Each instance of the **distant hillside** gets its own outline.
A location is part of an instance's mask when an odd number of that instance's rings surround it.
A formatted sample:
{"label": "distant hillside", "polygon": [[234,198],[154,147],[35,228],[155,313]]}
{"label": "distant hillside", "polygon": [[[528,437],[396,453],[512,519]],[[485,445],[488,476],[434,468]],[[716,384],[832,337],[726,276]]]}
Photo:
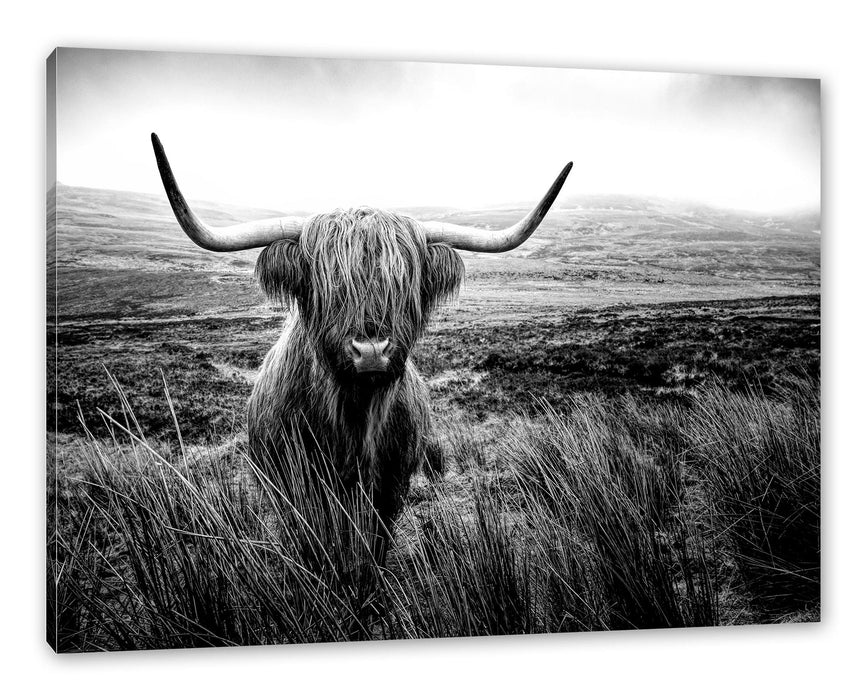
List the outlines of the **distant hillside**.
{"label": "distant hillside", "polygon": [[[817,283],[820,271],[820,212],[800,212],[782,216],[725,210],[692,203],[612,195],[589,195],[564,199],[553,208],[539,229],[524,245],[503,257],[519,257],[583,268],[626,269],[645,265],[662,273],[674,272],[743,277],[755,280],[794,280]],[[443,212],[442,221],[491,228],[507,227],[521,218],[533,204],[525,203],[517,206],[475,211]],[[487,255],[469,255],[474,258],[488,260],[484,265],[497,266]]]}
{"label": "distant hillside", "polygon": [[[552,280],[587,295],[594,279],[605,297],[621,293],[631,285],[651,286],[653,296],[662,296],[677,285],[679,295],[710,294],[746,294],[814,291],[820,283],[820,216],[816,213],[773,216],[721,210],[698,205],[632,197],[592,196],[566,198],[549,213],[539,230],[519,249],[500,255],[463,253],[469,280],[489,280],[492,286],[507,284],[516,289],[529,280]],[[49,196],[49,223],[56,219],[56,254],[62,298],[76,313],[86,311],[85,299],[112,296],[112,305],[126,309],[147,293],[152,312],[168,282],[150,273],[183,273],[170,278],[176,294],[190,301],[203,291],[201,279],[211,280],[209,289],[229,308],[239,291],[225,281],[237,278],[238,284],[247,285],[258,251],[218,254],[199,249],[181,231],[164,196],[56,185],[56,211]],[[439,220],[491,229],[509,226],[521,218],[532,203],[481,210],[460,211],[437,207],[418,207],[401,210],[421,220]],[[206,223],[222,225],[283,214],[277,211],[195,201],[191,204]],[[49,267],[53,267],[53,242],[49,239]],[[262,303],[257,295],[249,303]]]}
{"label": "distant hillside", "polygon": [[[170,267],[228,266],[255,259],[255,252],[234,253],[218,256],[196,247],[181,231],[165,196],[120,191],[75,187],[57,183],[56,190],[57,261],[61,265],[79,265],[115,268],[131,266],[138,269],[156,266],[161,268]],[[191,201],[192,205],[203,220],[215,225],[225,225],[261,218],[280,216],[283,212],[198,201]]]}

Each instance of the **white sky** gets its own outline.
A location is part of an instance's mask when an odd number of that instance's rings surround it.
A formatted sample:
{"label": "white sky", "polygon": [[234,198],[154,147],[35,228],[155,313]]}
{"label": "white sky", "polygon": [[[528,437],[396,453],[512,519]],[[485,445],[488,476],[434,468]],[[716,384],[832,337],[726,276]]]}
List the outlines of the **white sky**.
{"label": "white sky", "polygon": [[296,59],[221,55],[62,49],[58,53],[57,92],[58,107],[57,178],[67,184],[147,192],[163,192],[148,137],[158,132],[186,197],[293,211],[314,211],[365,204],[382,207],[428,205],[468,207],[537,199],[569,159],[576,163],[562,195],[621,193],[700,201],[713,205],[767,211],[820,206],[820,88],[816,80],[423,63]]}

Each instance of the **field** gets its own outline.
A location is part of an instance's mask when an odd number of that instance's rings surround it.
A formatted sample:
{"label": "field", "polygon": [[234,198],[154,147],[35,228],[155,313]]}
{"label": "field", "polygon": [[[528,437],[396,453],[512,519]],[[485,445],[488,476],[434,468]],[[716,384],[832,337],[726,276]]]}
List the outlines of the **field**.
{"label": "field", "polygon": [[[597,197],[565,202],[526,245],[504,256],[464,255],[467,275],[459,299],[438,313],[414,357],[432,392],[437,433],[447,457],[443,474],[418,476],[396,534],[395,550],[384,570],[350,561],[333,564],[326,596],[286,562],[301,559],[286,535],[299,527],[279,508],[262,520],[252,517],[269,503],[244,455],[244,407],[259,363],[279,333],[284,313],[269,306],[251,278],[256,252],[214,255],[194,247],[181,233],[162,197],[56,186],[56,236],[49,236],[48,347],[49,573],[58,595],[49,605],[61,622],[49,635],[63,650],[404,637],[816,620],[820,617],[818,526],[819,478],[820,240],[818,215],[756,216],[660,201]],[[511,223],[520,214],[512,207],[480,212],[424,211],[424,217],[491,226]],[[217,225],[275,213],[198,203],[201,217]],[[332,504],[322,503],[303,521],[320,535],[340,519]],[[214,542],[235,542],[216,566]],[[263,591],[281,601],[279,609],[261,610]],[[345,556],[364,559],[363,547],[341,543]],[[270,553],[258,559],[252,541]],[[348,582],[345,571],[364,571]]]}

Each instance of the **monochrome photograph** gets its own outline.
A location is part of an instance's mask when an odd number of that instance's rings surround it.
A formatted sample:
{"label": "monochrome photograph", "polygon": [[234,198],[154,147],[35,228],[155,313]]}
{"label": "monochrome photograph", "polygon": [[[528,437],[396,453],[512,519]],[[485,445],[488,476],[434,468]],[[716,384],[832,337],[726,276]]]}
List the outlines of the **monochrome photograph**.
{"label": "monochrome photograph", "polygon": [[818,623],[821,618],[821,83],[818,79],[473,64],[58,48],[47,61],[46,319],[47,433],[46,636],[56,653]]}

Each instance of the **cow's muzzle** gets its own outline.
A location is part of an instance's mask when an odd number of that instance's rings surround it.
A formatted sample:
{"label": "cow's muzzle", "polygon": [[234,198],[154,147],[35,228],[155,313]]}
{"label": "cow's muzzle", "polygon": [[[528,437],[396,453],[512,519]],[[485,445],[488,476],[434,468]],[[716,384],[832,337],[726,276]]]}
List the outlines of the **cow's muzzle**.
{"label": "cow's muzzle", "polygon": [[346,341],[345,350],[357,374],[370,374],[383,373],[389,371],[391,354],[394,350],[394,346],[389,339],[376,340],[355,338]]}

